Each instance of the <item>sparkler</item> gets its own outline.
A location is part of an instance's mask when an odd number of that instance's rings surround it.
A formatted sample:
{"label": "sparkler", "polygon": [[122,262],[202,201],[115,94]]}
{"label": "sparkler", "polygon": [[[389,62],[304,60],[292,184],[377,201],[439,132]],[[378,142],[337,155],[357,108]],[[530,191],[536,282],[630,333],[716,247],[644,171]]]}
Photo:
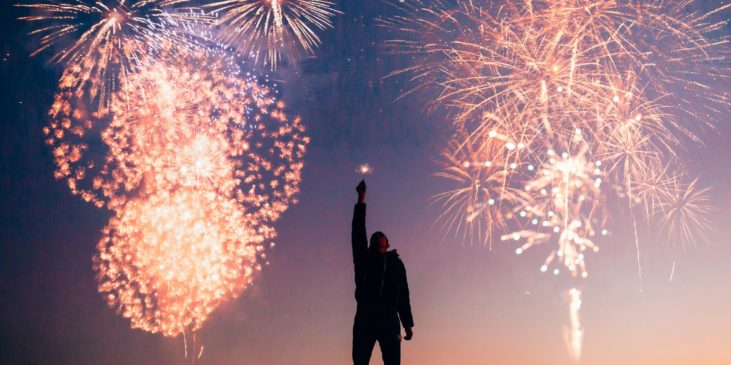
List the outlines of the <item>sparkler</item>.
{"label": "sparkler", "polygon": [[209,3],[203,6],[217,16],[216,25],[220,26],[218,40],[226,45],[235,47],[241,55],[250,56],[269,64],[274,68],[281,62],[283,55],[293,59],[300,50],[312,55],[321,42],[317,32],[333,27],[332,17],[339,13],[334,7],[334,3],[328,0],[222,0]]}
{"label": "sparkler", "polygon": [[364,163],[357,167],[356,172],[362,175],[369,175],[373,173],[373,169],[371,165],[367,163]]}

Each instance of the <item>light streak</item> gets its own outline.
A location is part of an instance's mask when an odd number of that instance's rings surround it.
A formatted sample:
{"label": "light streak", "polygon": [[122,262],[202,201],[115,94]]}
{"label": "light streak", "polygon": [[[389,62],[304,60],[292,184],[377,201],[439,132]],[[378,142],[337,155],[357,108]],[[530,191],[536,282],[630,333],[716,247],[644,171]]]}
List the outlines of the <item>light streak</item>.
{"label": "light streak", "polygon": [[570,355],[573,360],[578,362],[581,357],[583,344],[584,330],[583,326],[581,324],[581,316],[582,298],[581,300],[582,291],[576,288],[572,288],[568,291],[569,301],[569,320],[570,326],[564,329],[565,339]]}

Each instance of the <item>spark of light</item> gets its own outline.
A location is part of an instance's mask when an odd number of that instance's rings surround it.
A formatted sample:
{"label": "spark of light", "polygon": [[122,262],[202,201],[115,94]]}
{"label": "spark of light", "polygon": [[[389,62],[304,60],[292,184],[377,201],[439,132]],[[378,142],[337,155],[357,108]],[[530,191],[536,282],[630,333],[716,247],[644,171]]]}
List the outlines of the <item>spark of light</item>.
{"label": "spark of light", "polygon": [[[536,173],[534,178],[526,183],[525,190],[530,198],[515,208],[521,218],[531,222],[526,228],[501,236],[501,240],[522,242],[521,246],[516,250],[516,254],[521,254],[526,250],[537,244],[556,242],[557,247],[552,249],[541,267],[542,272],[547,271],[553,261],[557,261],[574,276],[586,277],[588,273],[586,269],[585,256],[586,250],[596,252],[599,248],[593,240],[598,234],[595,221],[602,218],[601,200],[603,196],[601,189],[603,173],[598,162],[592,161],[587,157],[588,147],[585,143],[579,143],[575,151],[559,153],[549,150],[547,154],[549,158]],[[554,274],[559,272],[557,267]]]}
{"label": "spark of light", "polygon": [[373,174],[373,169],[371,165],[367,163],[366,163],[359,165],[358,168],[357,167],[356,172],[362,175],[368,175]]}

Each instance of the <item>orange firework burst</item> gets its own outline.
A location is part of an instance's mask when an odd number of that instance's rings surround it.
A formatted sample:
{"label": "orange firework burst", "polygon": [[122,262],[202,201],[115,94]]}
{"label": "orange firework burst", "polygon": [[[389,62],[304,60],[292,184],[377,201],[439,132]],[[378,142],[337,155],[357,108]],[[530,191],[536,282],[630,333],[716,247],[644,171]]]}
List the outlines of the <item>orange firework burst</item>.
{"label": "orange firework burst", "polygon": [[[727,21],[714,19],[731,8],[731,3],[701,13],[693,0],[529,0],[497,3],[486,0],[458,0],[454,2],[416,1],[395,4],[406,13],[382,22],[405,38],[388,41],[389,52],[409,55],[416,62],[393,74],[411,73],[414,89],[431,88],[437,92],[432,105],[447,107],[452,113],[457,132],[448,150],[443,176],[459,186],[436,196],[446,203],[442,216],[450,228],[463,226],[493,235],[493,229],[512,229],[513,224],[524,227],[502,235],[501,239],[521,242],[517,255],[535,244],[553,244],[540,271],[547,271],[554,261],[574,276],[587,277],[584,253],[598,250],[597,238],[608,233],[604,226],[611,215],[605,204],[611,196],[623,198],[633,223],[639,273],[641,278],[640,249],[635,211],[642,211],[647,222],[661,213],[660,227],[686,244],[702,236],[710,225],[707,191],[694,183],[682,184],[673,178],[682,167],[683,153],[688,143],[702,143],[703,135],[730,111],[731,39],[725,29]],[[487,151],[499,151],[495,135],[507,136],[513,148],[520,141],[526,149],[507,162],[519,168],[504,175],[505,166],[472,164],[485,158]],[[580,354],[582,332],[573,305],[580,300],[580,290],[572,293],[572,333],[567,337],[576,360]],[[525,198],[505,202],[493,211],[480,209],[515,187],[525,190]],[[489,153],[487,158],[499,161],[502,154]],[[484,184],[485,176],[491,177],[498,183]],[[490,194],[477,192],[490,185]],[[558,275],[562,268],[554,267],[551,271]]]}
{"label": "orange firework burst", "polygon": [[[105,128],[99,128],[107,120],[94,120],[81,104],[63,92],[58,95],[50,113],[52,121],[46,129],[48,143],[53,146],[58,168],[55,176],[67,180],[72,192],[99,206],[106,204],[111,208],[123,205],[129,196],[148,190],[153,191],[197,182],[216,187],[221,194],[233,197],[242,204],[268,210],[264,215],[276,218],[287,206],[278,203],[290,201],[296,193],[302,165],[301,161],[308,139],[302,134],[303,128],[298,117],[290,120],[283,111],[284,104],[276,99],[272,90],[254,80],[241,79],[236,73],[236,67],[225,57],[207,55],[205,51],[195,51],[176,61],[168,63],[158,62],[142,67],[139,73],[130,76],[130,83],[119,91],[112,106],[112,117]],[[109,151],[89,151],[89,145],[100,143],[95,140],[95,130],[100,130],[102,141]],[[221,162],[231,162],[230,172],[225,172],[217,167]],[[219,145],[227,147],[220,149],[212,147]]]}
{"label": "orange firework burst", "polygon": [[311,55],[321,42],[317,32],[332,27],[332,17],[339,13],[334,7],[334,3],[328,0],[220,0],[206,5],[218,18],[215,23],[220,26],[220,41],[237,49],[240,54],[253,57],[257,60],[261,59],[275,68],[282,58],[283,54],[292,59],[300,49]]}
{"label": "orange firework burst", "polygon": [[272,225],[296,198],[301,177],[302,161],[308,141],[299,118],[288,118],[273,90],[254,79],[242,79],[236,65],[221,53],[201,49],[188,51],[169,61],[143,62],[113,98],[108,118],[95,118],[67,92],[60,92],[51,111],[52,121],[46,131],[58,165],[56,176],[67,181],[72,192],[100,207],[105,206],[116,211],[98,246],[95,266],[100,282],[99,289],[110,305],[131,321],[132,327],[171,336],[199,329],[213,310],[220,304],[238,296],[251,281],[266,242],[277,235]]}
{"label": "orange firework burst", "polygon": [[93,260],[99,281],[99,290],[104,296],[109,306],[115,308],[122,317],[130,319],[132,327],[167,336],[176,336],[182,333],[200,329],[211,312],[222,303],[238,296],[252,281],[254,272],[260,269],[257,259],[262,255],[264,238],[253,229],[256,223],[251,221],[235,202],[205,190],[183,188],[173,191],[163,191],[130,200],[124,207],[120,208],[103,231],[104,236],[98,245],[98,253]]}
{"label": "orange firework burst", "polygon": [[526,1],[522,4],[510,2],[497,6],[487,1],[458,1],[457,7],[451,8],[439,1],[422,2],[416,1],[404,6],[407,15],[384,21],[387,27],[397,29],[412,38],[393,40],[388,43],[390,51],[412,55],[417,62],[399,72],[413,72],[417,87],[434,86],[439,90],[438,103],[456,107],[460,114],[456,121],[464,121],[509,99],[521,100],[527,107],[539,109],[553,103],[558,95],[573,96],[590,107],[598,101],[592,96],[597,93],[607,95],[628,90],[612,90],[611,80],[619,76],[635,75],[640,85],[646,85],[644,97],[649,100],[663,99],[679,113],[694,117],[694,125],[708,125],[720,111],[728,111],[729,93],[725,86],[731,76],[728,54],[729,36],[723,32],[726,21],[711,21],[714,14],[731,8],[731,3],[707,13],[687,12],[694,2],[690,0],[664,1],[561,0],[557,1]]}
{"label": "orange firework burst", "polygon": [[[592,198],[603,202],[611,192],[626,197],[634,220],[633,206],[638,202],[645,205],[646,218],[650,218],[660,205],[659,198],[668,192],[668,176],[653,171],[679,168],[685,142],[699,143],[703,134],[729,106],[729,36],[722,31],[727,22],[713,20],[717,14],[731,9],[731,5],[724,5],[705,13],[694,11],[691,0],[651,1],[576,0],[508,2],[499,6],[487,1],[459,1],[453,6],[441,1],[398,3],[404,14],[384,21],[385,26],[399,31],[406,38],[389,41],[386,46],[391,52],[413,56],[415,63],[395,73],[412,73],[415,88],[433,87],[438,93],[434,103],[456,111],[457,139],[448,153],[451,157],[462,153],[464,161],[480,160],[484,151],[470,146],[492,143],[488,131],[498,131],[502,134],[522,136],[526,149],[515,162],[519,166],[541,166],[552,157],[544,153],[558,146],[567,146],[578,131],[585,147],[585,153],[603,163],[603,184],[608,187]],[[480,201],[464,207],[461,214],[452,203],[444,213],[469,226],[473,206],[488,203]],[[534,178],[522,172],[512,174],[506,187],[529,186]],[[460,188],[438,196],[448,201],[458,201],[463,185],[460,180]],[[491,232],[494,227],[505,227],[504,220],[484,221],[482,229]],[[459,161],[448,160],[444,162],[448,170],[459,170]],[[574,275],[576,265],[569,260],[564,262]],[[577,212],[588,203],[575,201]],[[451,174],[442,175],[456,181]],[[503,206],[510,211],[517,207]]]}

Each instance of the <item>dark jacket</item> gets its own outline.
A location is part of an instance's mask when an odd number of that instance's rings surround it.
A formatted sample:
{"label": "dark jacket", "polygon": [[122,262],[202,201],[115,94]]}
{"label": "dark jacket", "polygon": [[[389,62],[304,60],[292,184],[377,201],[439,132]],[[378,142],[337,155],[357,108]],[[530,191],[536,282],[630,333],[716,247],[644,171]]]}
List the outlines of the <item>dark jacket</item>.
{"label": "dark jacket", "polygon": [[369,250],[365,224],[366,204],[355,204],[352,225],[352,245],[356,288],[355,295],[359,309],[381,307],[396,310],[404,327],[413,327],[413,319],[411,311],[408,285],[405,267],[395,250],[382,255],[378,251]]}

